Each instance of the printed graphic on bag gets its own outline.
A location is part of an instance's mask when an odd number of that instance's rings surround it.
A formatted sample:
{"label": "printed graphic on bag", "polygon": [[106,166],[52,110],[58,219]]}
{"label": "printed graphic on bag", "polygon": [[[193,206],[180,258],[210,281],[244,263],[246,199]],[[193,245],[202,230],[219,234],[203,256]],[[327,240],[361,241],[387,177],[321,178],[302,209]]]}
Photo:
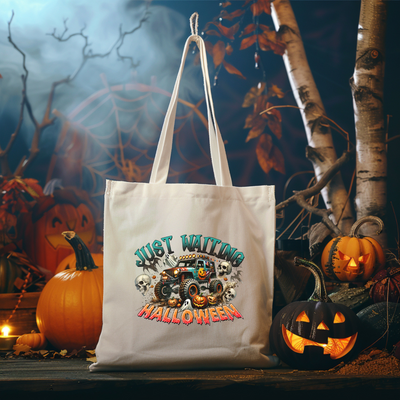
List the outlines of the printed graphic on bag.
{"label": "printed graphic on bag", "polygon": [[245,257],[243,253],[229,244],[213,237],[198,235],[185,235],[180,236],[178,256],[173,249],[174,245],[173,236],[167,236],[147,244],[136,251],[136,268],[141,269],[141,273],[136,277],[135,282],[136,289],[144,296],[143,306],[139,312],[137,317],[169,323],[189,325],[193,323],[209,325],[213,322],[230,321],[243,317],[232,303],[237,293],[237,289],[241,281],[241,265]]}

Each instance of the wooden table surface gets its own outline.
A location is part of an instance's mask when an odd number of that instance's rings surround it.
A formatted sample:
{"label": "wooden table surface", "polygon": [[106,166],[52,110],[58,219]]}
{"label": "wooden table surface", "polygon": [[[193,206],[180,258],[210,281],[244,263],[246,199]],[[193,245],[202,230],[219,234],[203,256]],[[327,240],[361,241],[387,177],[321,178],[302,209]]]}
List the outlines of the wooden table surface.
{"label": "wooden table surface", "polygon": [[0,360],[0,399],[32,398],[81,399],[96,396],[112,396],[111,400],[120,398],[157,399],[168,397],[187,399],[213,399],[240,399],[262,395],[276,395],[280,399],[292,399],[302,395],[317,396],[324,400],[333,398],[340,400],[347,398],[369,398],[372,390],[379,395],[392,395],[394,399],[399,398],[400,388],[400,377],[374,376],[345,376],[323,371],[299,371],[286,368],[259,370],[252,369],[215,371],[110,372],[92,373],[88,370],[89,362],[83,359],[65,359],[43,360],[22,358],[6,359],[2,356]]}

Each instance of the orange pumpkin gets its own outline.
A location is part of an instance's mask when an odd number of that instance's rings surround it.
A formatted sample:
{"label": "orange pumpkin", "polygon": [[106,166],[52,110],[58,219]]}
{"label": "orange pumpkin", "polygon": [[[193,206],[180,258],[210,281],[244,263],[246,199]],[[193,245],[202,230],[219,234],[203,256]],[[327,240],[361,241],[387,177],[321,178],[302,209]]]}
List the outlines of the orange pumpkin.
{"label": "orange pumpkin", "polygon": [[42,333],[37,333],[33,330],[30,334],[24,334],[17,338],[16,343],[29,346],[33,350],[41,350],[46,348],[47,344],[47,340],[44,334]]}
{"label": "orange pumpkin", "polygon": [[[59,264],[55,272],[55,274],[56,274],[63,271],[68,269],[72,269],[76,268],[76,257],[75,253],[73,253],[64,258]],[[99,267],[103,267],[103,253],[90,253],[93,258],[95,265]]]}
{"label": "orange pumpkin", "polygon": [[218,301],[217,297],[210,295],[207,296],[208,302],[208,304],[211,305],[216,305]]}
{"label": "orange pumpkin", "polygon": [[371,276],[385,265],[385,256],[382,248],[376,240],[370,237],[361,237],[356,234],[358,230],[363,223],[371,221],[378,223],[380,227],[379,233],[382,231],[383,223],[379,218],[368,216],[357,221],[352,227],[349,236],[345,236],[334,238],[328,243],[323,252],[321,258],[321,265],[323,270],[327,277],[333,280],[348,281],[367,281]]}
{"label": "orange pumpkin", "polygon": [[178,300],[176,298],[172,298],[167,301],[169,302],[167,302],[169,307],[176,307],[178,303]]}
{"label": "orange pumpkin", "polygon": [[208,300],[206,296],[198,295],[197,295],[193,297],[192,302],[193,306],[194,306],[197,308],[203,308],[207,307],[208,303]]}
{"label": "orange pumpkin", "polygon": [[24,245],[24,249],[33,261],[38,265],[49,270],[54,273],[62,260],[73,252],[72,248],[63,239],[62,232],[67,231],[75,231],[81,238],[91,251],[96,251],[96,233],[94,216],[86,203],[76,195],[72,196],[70,190],[65,189],[54,192],[58,196],[43,196],[34,210],[32,216],[32,221],[27,226],[25,232]]}
{"label": "orange pumpkin", "polygon": [[76,268],[62,271],[49,280],[42,291],[38,303],[36,313],[36,319],[39,329],[56,348],[71,351],[75,349],[80,350],[84,345],[89,349],[94,349],[98,341],[102,326],[103,280],[103,269],[96,266],[87,247],[80,237],[74,231],[63,232],[63,235],[75,251],[77,261]]}

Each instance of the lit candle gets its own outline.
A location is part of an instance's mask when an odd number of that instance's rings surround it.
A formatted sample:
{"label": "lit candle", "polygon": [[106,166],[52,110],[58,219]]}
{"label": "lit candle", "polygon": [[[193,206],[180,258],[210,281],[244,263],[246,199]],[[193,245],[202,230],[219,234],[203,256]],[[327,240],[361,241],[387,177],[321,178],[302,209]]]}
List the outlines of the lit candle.
{"label": "lit candle", "polygon": [[17,335],[9,335],[10,329],[8,326],[4,326],[1,330],[0,341],[0,351],[5,351],[12,350],[14,345],[16,341],[19,336]]}

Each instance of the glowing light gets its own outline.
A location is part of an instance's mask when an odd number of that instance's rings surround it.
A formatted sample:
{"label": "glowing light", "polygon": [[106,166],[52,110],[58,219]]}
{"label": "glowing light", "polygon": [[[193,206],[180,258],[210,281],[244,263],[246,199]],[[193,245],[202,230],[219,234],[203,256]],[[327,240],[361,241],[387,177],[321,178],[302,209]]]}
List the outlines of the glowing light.
{"label": "glowing light", "polygon": [[4,326],[1,330],[3,336],[8,336],[10,331],[10,328],[8,326]]}

